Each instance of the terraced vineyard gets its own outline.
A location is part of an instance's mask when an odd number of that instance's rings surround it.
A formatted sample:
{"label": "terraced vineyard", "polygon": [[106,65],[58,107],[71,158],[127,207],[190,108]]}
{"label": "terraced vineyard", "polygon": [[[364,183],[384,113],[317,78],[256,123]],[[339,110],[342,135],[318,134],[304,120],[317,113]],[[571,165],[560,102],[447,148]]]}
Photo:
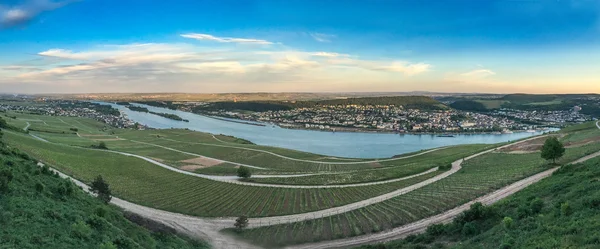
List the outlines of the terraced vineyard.
{"label": "terraced vineyard", "polygon": [[[441,212],[467,202],[510,183],[541,171],[548,168],[547,162],[540,158],[539,153],[521,154],[490,153],[470,160],[463,164],[463,168],[458,172],[448,177],[419,189],[383,202],[345,213],[307,221],[250,229],[236,235],[244,239],[259,245],[272,246],[280,246],[343,238],[378,232],[403,225]],[[600,150],[600,144],[593,144],[567,150],[565,157],[560,162],[565,163]]]}
{"label": "terraced vineyard", "polygon": [[436,171],[422,176],[396,182],[358,187],[336,188],[320,188],[302,189],[248,186],[219,182],[173,172],[139,159],[102,151],[45,143],[31,138],[24,134],[6,133],[5,139],[20,149],[64,172],[88,182],[98,175],[102,175],[111,185],[114,194],[140,204],[174,212],[210,217],[247,215],[251,217],[273,216],[307,212],[325,209],[359,201],[393,191],[422,181],[440,173]]}

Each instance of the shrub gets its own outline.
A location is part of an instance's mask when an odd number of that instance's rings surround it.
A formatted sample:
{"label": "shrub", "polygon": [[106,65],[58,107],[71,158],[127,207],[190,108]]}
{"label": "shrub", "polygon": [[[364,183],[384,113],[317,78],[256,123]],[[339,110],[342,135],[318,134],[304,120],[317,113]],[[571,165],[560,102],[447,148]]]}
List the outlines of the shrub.
{"label": "shrub", "polygon": [[446,227],[442,224],[434,224],[427,227],[426,233],[432,236],[438,236],[444,234],[445,228]]}
{"label": "shrub", "polygon": [[461,233],[464,236],[471,236],[477,234],[477,227],[472,222],[468,222],[463,225],[463,227]]}
{"label": "shrub", "polygon": [[90,226],[81,220],[77,222],[72,224],[71,227],[71,232],[73,236],[79,238],[83,239],[87,238],[92,234],[92,230]]}
{"label": "shrub", "polygon": [[237,170],[237,173],[238,177],[246,178],[250,178],[251,176],[251,172],[249,168],[244,166],[240,166]]}
{"label": "shrub", "polygon": [[242,231],[242,229],[246,228],[248,225],[248,217],[246,216],[240,216],[240,217],[236,219],[236,221],[234,225],[236,229],[238,232]]}
{"label": "shrub", "polygon": [[536,214],[541,212],[542,208],[543,208],[544,204],[543,200],[539,198],[535,198],[530,204],[530,206],[532,213]]}
{"label": "shrub", "polygon": [[513,219],[510,217],[504,217],[504,220],[503,218],[502,223],[505,229],[509,230],[512,227],[513,223]]}
{"label": "shrub", "polygon": [[561,204],[561,214],[564,216],[569,216],[572,212],[572,210],[568,202],[566,202]]}
{"label": "shrub", "polygon": [[40,182],[36,182],[35,186],[35,190],[39,193],[43,192],[44,188],[45,188],[43,184]]}

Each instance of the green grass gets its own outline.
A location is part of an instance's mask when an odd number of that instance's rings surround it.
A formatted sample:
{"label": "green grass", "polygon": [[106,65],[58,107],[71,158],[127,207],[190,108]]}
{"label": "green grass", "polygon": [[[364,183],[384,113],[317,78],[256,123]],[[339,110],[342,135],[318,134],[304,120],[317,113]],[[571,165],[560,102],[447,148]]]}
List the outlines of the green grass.
{"label": "green grass", "polygon": [[[206,243],[197,241],[175,235],[174,230],[157,224],[152,225],[153,229],[158,229],[162,232],[152,232],[129,221],[119,208],[105,204],[80,190],[69,181],[62,179],[48,171],[42,170],[31,160],[16,150],[11,150],[0,144],[0,172],[11,172],[12,178],[8,186],[8,190],[0,190],[0,248],[103,248],[100,246],[111,244],[123,248],[210,248]],[[72,193],[58,191],[67,187],[71,187]]]}
{"label": "green grass", "polygon": [[[510,183],[549,168],[546,161],[542,160],[538,153],[521,155],[498,153],[491,153],[467,161],[459,172],[432,184],[392,199],[349,212],[324,218],[300,222],[258,228],[246,230],[237,236],[252,243],[269,246],[278,246],[328,240],[374,233],[396,227],[428,217],[460,205]],[[600,143],[568,149],[565,156],[560,162],[565,163],[600,150]],[[280,236],[270,236],[273,234],[280,234]]]}
{"label": "green grass", "polygon": [[555,105],[561,104],[563,101],[559,99],[555,100],[542,102],[537,102],[529,103],[526,105],[538,106]]}
{"label": "green grass", "polygon": [[24,134],[8,133],[4,137],[10,145],[18,148],[64,172],[88,183],[98,175],[102,175],[110,183],[115,195],[139,204],[165,210],[192,215],[213,217],[246,215],[256,217],[282,215],[314,211],[347,204],[393,191],[416,183],[434,176],[437,172],[397,182],[369,186],[325,189],[289,189],[248,186],[219,182],[174,172],[133,157],[129,157],[98,150],[92,150],[46,143],[31,138]]}

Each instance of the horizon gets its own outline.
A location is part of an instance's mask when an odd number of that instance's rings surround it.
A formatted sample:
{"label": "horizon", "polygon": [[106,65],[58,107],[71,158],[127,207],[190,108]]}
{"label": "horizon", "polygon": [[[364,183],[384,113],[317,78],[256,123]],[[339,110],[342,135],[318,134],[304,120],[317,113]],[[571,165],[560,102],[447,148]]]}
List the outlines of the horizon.
{"label": "horizon", "polygon": [[0,91],[27,94],[190,93],[196,94],[229,93],[344,93],[424,92],[476,94],[505,94],[516,93],[539,94],[581,94],[600,93],[600,2],[596,1],[519,2],[489,1],[433,2],[425,5],[414,2],[384,1],[373,3],[358,1],[333,2],[309,1],[202,1],[181,0],[176,4],[161,2],[146,4],[136,1],[119,2],[114,0],[98,1],[9,0],[0,4],[0,53],[4,55],[0,60]]}

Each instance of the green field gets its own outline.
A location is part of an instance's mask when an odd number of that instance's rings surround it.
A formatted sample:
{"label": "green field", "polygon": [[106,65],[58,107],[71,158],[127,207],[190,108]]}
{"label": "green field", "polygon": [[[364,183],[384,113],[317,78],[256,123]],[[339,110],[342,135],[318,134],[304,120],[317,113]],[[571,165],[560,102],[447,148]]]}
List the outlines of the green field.
{"label": "green field", "polygon": [[[546,161],[540,158],[538,153],[520,155],[499,153],[490,153],[473,159],[466,162],[460,171],[448,177],[424,187],[392,199],[349,212],[324,218],[300,222],[258,228],[246,230],[238,236],[255,244],[269,246],[280,246],[336,239],[374,233],[396,227],[428,217],[460,205],[508,184],[549,168]],[[561,163],[566,163],[600,150],[600,143],[568,149],[565,157],[561,159]]]}
{"label": "green field", "polygon": [[89,182],[96,176],[101,175],[110,183],[115,195],[139,204],[180,213],[210,217],[247,215],[251,217],[258,217],[282,215],[315,211],[347,204],[383,194],[411,185],[429,178],[440,172],[436,172],[405,180],[382,184],[358,187],[336,188],[326,189],[322,188],[300,189],[247,186],[220,182],[182,174],[168,170],[139,159],[99,150],[93,150],[61,145],[51,144],[36,140],[26,135],[6,132],[5,139],[8,143],[51,165],[56,168],[85,182]]}

